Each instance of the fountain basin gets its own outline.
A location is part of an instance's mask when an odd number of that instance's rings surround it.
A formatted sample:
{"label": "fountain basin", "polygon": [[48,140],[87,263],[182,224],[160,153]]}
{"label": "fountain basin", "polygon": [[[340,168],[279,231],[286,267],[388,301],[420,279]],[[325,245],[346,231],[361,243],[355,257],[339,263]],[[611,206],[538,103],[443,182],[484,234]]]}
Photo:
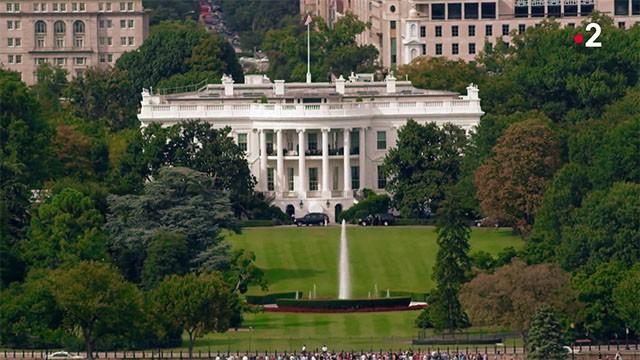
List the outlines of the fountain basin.
{"label": "fountain basin", "polygon": [[412,304],[410,297],[397,297],[395,298],[363,299],[320,299],[304,300],[282,299],[277,300],[275,305],[265,306],[264,310],[267,312],[285,312],[308,313],[334,313],[357,312],[370,312],[393,311],[416,310],[424,308],[427,304]]}

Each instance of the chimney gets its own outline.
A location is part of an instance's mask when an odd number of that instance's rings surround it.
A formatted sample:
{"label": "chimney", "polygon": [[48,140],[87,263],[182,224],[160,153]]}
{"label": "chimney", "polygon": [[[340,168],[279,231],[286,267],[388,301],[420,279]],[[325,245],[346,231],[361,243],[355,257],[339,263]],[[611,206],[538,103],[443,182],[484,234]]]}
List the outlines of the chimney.
{"label": "chimney", "polygon": [[342,95],[346,94],[345,93],[345,80],[341,74],[340,76],[336,81],[336,92]]}
{"label": "chimney", "polygon": [[285,93],[285,81],[283,80],[275,80],[274,83],[274,92],[276,96],[283,96]]}
{"label": "chimney", "polygon": [[224,95],[227,96],[233,96],[234,94],[234,81],[232,77],[226,74],[222,76],[221,81],[224,86]]}
{"label": "chimney", "polygon": [[479,100],[479,91],[478,86],[472,83],[466,88],[467,90],[467,94],[466,99],[469,100]]}
{"label": "chimney", "polygon": [[389,93],[396,93],[396,79],[393,74],[393,72],[389,72],[391,73],[385,78],[386,86],[386,92]]}

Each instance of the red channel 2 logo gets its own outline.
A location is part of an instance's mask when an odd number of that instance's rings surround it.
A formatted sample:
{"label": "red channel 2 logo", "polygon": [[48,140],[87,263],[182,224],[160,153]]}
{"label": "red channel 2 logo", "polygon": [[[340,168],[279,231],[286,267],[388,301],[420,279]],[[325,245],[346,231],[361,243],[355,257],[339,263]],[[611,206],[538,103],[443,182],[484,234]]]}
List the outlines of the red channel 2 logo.
{"label": "red channel 2 logo", "polygon": [[[601,28],[599,24],[595,23],[589,23],[586,27],[586,31],[589,32],[595,30],[594,34],[585,42],[585,47],[592,48],[598,48],[602,47],[602,42],[596,41],[601,34]],[[573,39],[575,44],[579,45],[583,43],[585,39],[584,35],[578,32]]]}

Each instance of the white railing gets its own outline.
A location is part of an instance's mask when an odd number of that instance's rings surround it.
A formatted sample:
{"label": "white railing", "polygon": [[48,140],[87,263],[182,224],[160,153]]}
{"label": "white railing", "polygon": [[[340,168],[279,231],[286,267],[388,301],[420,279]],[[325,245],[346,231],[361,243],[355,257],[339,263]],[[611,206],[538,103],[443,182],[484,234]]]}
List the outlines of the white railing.
{"label": "white railing", "polygon": [[420,102],[389,102],[345,103],[305,104],[224,104],[202,105],[143,105],[141,111],[141,118],[149,120],[167,118],[222,118],[243,117],[270,118],[275,120],[291,118],[308,118],[343,117],[381,115],[397,115],[404,116],[438,114],[481,114],[480,100],[451,99]]}

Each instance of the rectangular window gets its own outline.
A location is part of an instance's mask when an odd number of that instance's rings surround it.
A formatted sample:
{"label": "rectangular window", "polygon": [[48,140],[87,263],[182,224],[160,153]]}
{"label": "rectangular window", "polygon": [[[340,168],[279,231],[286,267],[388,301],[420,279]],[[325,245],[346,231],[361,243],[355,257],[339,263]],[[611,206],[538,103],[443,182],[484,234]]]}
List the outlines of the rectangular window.
{"label": "rectangular window", "polygon": [[459,34],[459,27],[457,25],[453,25],[451,28],[451,31],[452,37],[457,37]]}
{"label": "rectangular window", "polygon": [[6,6],[6,12],[13,12],[13,4],[11,3],[7,3]]}
{"label": "rectangular window", "polygon": [[83,3],[79,3],[79,11],[83,12],[86,11],[86,4],[82,2]]}
{"label": "rectangular window", "polygon": [[351,185],[352,189],[359,189],[360,187],[360,175],[359,166],[351,166]]}
{"label": "rectangular window", "polygon": [[120,11],[126,11],[126,3],[122,2],[119,3]]}
{"label": "rectangular window", "polygon": [[72,12],[77,12],[78,10],[78,4],[74,2],[73,4],[72,2],[72,8],[71,6]]}
{"label": "rectangular window", "polygon": [[396,30],[396,21],[390,21],[390,29],[394,30],[395,28]]}
{"label": "rectangular window", "polygon": [[452,46],[452,54],[454,55],[458,55],[459,53],[459,44],[455,43],[453,43]]}
{"label": "rectangular window", "polygon": [[360,138],[360,134],[359,130],[355,129],[350,131],[350,154],[353,155],[358,155],[359,153]]}
{"label": "rectangular window", "polygon": [[58,3],[53,3],[52,5],[52,9],[54,12],[58,12],[59,10]]}
{"label": "rectangular window", "polygon": [[460,3],[449,3],[447,6],[448,13],[447,15],[448,19],[453,20],[463,19],[462,18],[462,4]]}
{"label": "rectangular window", "polygon": [[426,37],[426,26],[421,26],[420,29],[420,37]]}
{"label": "rectangular window", "polygon": [[120,37],[120,45],[122,46],[126,46],[127,42],[127,38],[125,37]]}
{"label": "rectangular window", "polygon": [[465,19],[479,19],[478,3],[465,3],[464,6]]}
{"label": "rectangular window", "polygon": [[113,5],[109,2],[108,1],[105,5],[105,7],[106,11],[111,12],[112,10],[112,6],[110,5]]}
{"label": "rectangular window", "polygon": [[127,10],[130,11],[134,11],[134,3],[132,2],[128,2],[127,5]]}
{"label": "rectangular window", "polygon": [[74,40],[74,47],[77,48],[83,48],[84,46],[84,38],[82,37],[76,37]]}
{"label": "rectangular window", "polygon": [[268,155],[270,156],[275,155],[274,148],[274,144],[273,137],[274,133],[272,132],[267,132],[265,138],[266,142],[267,154]]}
{"label": "rectangular window", "polygon": [[134,37],[128,37],[128,45],[130,46],[134,46],[135,41]]}
{"label": "rectangular window", "polygon": [[60,11],[62,12],[66,12],[66,3],[60,3]]}
{"label": "rectangular window", "polygon": [[380,150],[385,150],[387,146],[386,131],[377,131],[377,149]]}
{"label": "rectangular window", "polygon": [[128,28],[129,28],[133,29],[134,27],[134,21],[135,20],[132,19],[128,20]]}
{"label": "rectangular window", "polygon": [[421,45],[422,49],[422,55],[426,55],[427,53],[427,45],[425,44],[423,44]]}
{"label": "rectangular window", "polygon": [[111,63],[113,62],[113,54],[108,54],[107,57],[108,62]]}
{"label": "rectangular window", "polygon": [[469,54],[473,55],[476,54],[476,44],[474,43],[469,43],[468,46],[468,50]]}
{"label": "rectangular window", "polygon": [[55,40],[55,44],[54,44],[56,48],[64,48],[64,37],[58,36]]}
{"label": "rectangular window", "polygon": [[333,168],[332,185],[332,190],[336,191],[337,189],[338,191],[339,179],[339,167],[335,167]]}
{"label": "rectangular window", "polygon": [[618,28],[621,29],[625,29],[626,25],[625,22],[618,22]]}
{"label": "rectangular window", "polygon": [[9,64],[13,64],[15,63],[14,56],[15,55],[8,55],[8,62]]}
{"label": "rectangular window", "polygon": [[383,189],[386,187],[386,183],[387,181],[385,176],[384,169],[382,165],[378,165],[377,168],[377,188],[379,189]]}
{"label": "rectangular window", "polygon": [[241,150],[245,152],[247,151],[247,134],[245,133],[239,133],[238,136],[238,145]]}
{"label": "rectangular window", "polygon": [[75,60],[74,61],[75,65],[86,65],[86,58],[82,57],[77,57],[73,59]]}
{"label": "rectangular window", "polygon": [[294,168],[290,168],[292,167],[288,168],[287,169],[287,187],[288,191],[294,191],[295,180],[294,173]]}
{"label": "rectangular window", "polygon": [[21,64],[22,62],[22,55],[16,55],[15,58],[15,63],[17,64]]}
{"label": "rectangular window", "polygon": [[492,36],[493,34],[493,29],[492,25],[485,25],[485,36]]}
{"label": "rectangular window", "polygon": [[390,50],[391,56],[391,64],[394,65],[397,63],[397,39],[394,37],[393,37],[389,40],[391,40],[391,46]]}
{"label": "rectangular window", "polygon": [[45,46],[45,39],[43,37],[40,37],[36,38],[36,47],[39,48],[44,48]]}
{"label": "rectangular window", "polygon": [[9,47],[13,47],[14,45],[14,39],[12,38],[7,38],[7,46]]}
{"label": "rectangular window", "polygon": [[309,191],[317,191],[318,189],[318,168],[310,168],[308,169],[309,181]]}
{"label": "rectangular window", "polygon": [[442,44],[435,44],[435,54],[438,55],[442,55]]}
{"label": "rectangular window", "polygon": [[508,36],[509,34],[509,24],[503,24],[502,27],[502,35],[504,36]]}
{"label": "rectangular window", "polygon": [[578,11],[578,7],[575,3],[571,5],[567,4],[564,5],[564,16],[577,16]]}
{"label": "rectangular window", "polygon": [[476,35],[476,29],[475,25],[469,25],[468,28],[468,36],[473,37]]}
{"label": "rectangular window", "polygon": [[518,32],[519,34],[523,34],[526,30],[526,25],[524,24],[519,24],[518,27]]}
{"label": "rectangular window", "polygon": [[318,150],[317,133],[308,133],[307,137],[307,141],[308,149],[310,152],[314,152],[314,153]]}
{"label": "rectangular window", "polygon": [[56,58],[55,57],[54,62],[57,66],[61,66],[66,65],[66,58]]}
{"label": "rectangular window", "polygon": [[432,14],[431,19],[434,20],[444,20],[445,18],[445,4],[441,3],[435,3],[437,4],[432,4]]}
{"label": "rectangular window", "polygon": [[112,28],[113,26],[112,20],[107,20],[106,24],[107,28]]}
{"label": "rectangular window", "polygon": [[33,6],[33,11],[35,12],[39,12],[40,10],[40,4],[38,3],[34,3]]}
{"label": "rectangular window", "polygon": [[103,12],[104,10],[104,4],[103,2],[99,2],[98,5],[98,11]]}
{"label": "rectangular window", "polygon": [[270,191],[274,191],[275,188],[274,183],[274,168],[267,168],[267,190]]}
{"label": "rectangular window", "polygon": [[14,23],[14,29],[16,30],[20,30],[21,28],[21,21],[19,20],[15,20]]}
{"label": "rectangular window", "polygon": [[528,17],[528,0],[519,0],[521,1],[516,1],[514,10],[514,14],[516,18]]}
{"label": "rectangular window", "polygon": [[[550,1],[547,7],[548,16],[551,17],[560,17],[561,15],[561,7],[559,1],[556,5],[552,5]],[[583,7],[583,13],[585,9],[585,8],[584,4]]]}
{"label": "rectangular window", "polygon": [[438,37],[442,37],[442,26],[437,25],[439,26],[435,26],[435,36]]}
{"label": "rectangular window", "polygon": [[100,54],[99,57],[99,62],[101,63],[105,63],[106,61],[106,54]]}
{"label": "rectangular window", "polygon": [[481,15],[482,19],[495,19],[496,17],[496,3],[482,3],[481,6]]}
{"label": "rectangular window", "polygon": [[14,22],[10,20],[8,20],[7,23],[7,29],[10,30],[14,30]]}
{"label": "rectangular window", "polygon": [[632,0],[632,15],[640,15],[640,0]]}
{"label": "rectangular window", "polygon": [[126,28],[127,26],[126,20],[120,20],[120,28]]}
{"label": "rectangular window", "polygon": [[99,20],[99,28],[105,28],[105,20]]}

